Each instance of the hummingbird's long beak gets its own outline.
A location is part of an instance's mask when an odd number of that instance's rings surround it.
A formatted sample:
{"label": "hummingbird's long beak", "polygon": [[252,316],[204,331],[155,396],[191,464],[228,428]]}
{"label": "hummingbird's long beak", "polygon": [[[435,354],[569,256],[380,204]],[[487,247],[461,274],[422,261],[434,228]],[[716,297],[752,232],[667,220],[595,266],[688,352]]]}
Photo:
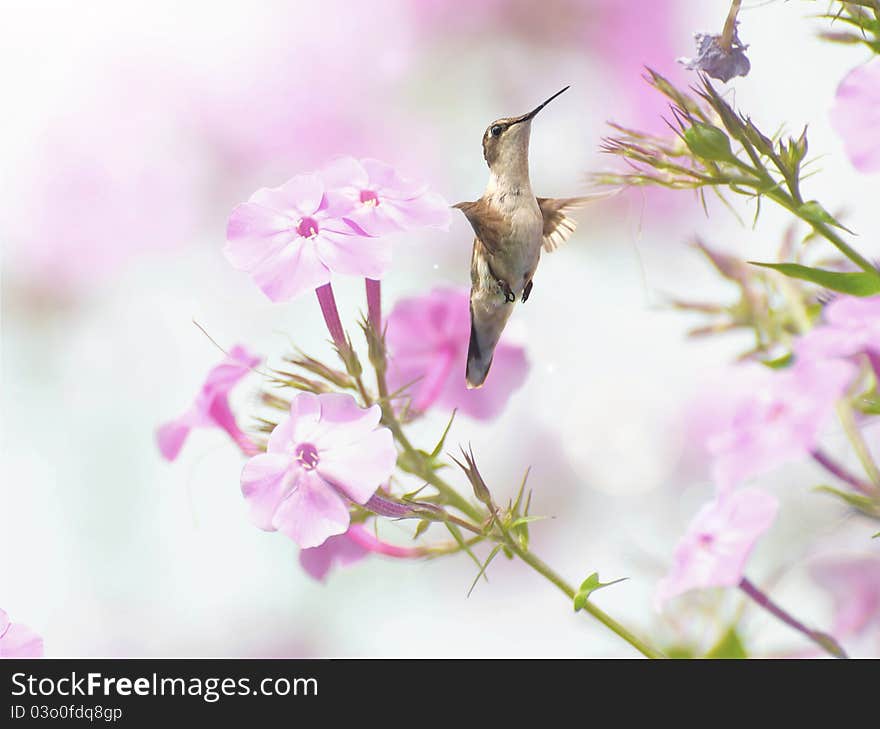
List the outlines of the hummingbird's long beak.
{"label": "hummingbird's long beak", "polygon": [[536,116],[544,107],[557,97],[570,88],[570,86],[567,86],[562,89],[550,97],[545,101],[530,112],[517,119],[514,123],[518,123],[530,120]]}

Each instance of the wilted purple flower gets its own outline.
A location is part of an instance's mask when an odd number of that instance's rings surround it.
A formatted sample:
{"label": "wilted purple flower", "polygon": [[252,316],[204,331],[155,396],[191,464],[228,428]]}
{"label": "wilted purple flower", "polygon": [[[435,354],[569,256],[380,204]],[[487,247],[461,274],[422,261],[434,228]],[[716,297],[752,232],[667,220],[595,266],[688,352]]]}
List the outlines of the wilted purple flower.
{"label": "wilted purple flower", "polygon": [[713,479],[721,491],[726,491],[748,479],[791,460],[805,455],[815,448],[822,429],[834,413],[836,403],[842,396],[858,370],[853,364],[839,359],[815,362],[798,362],[788,369],[774,370],[756,363],[743,364],[731,368],[709,388],[702,392],[696,407],[700,431],[695,435],[701,439],[712,460]]}
{"label": "wilted purple flower", "polygon": [[831,112],[831,123],[843,140],[848,155],[852,163],[859,171],[867,173],[880,171],[880,136],[877,132],[880,127],[880,59],[875,59],[869,63],[854,69],[845,77],[838,87],[834,106]]}
{"label": "wilted purple flower", "polygon": [[694,37],[697,49],[697,56],[693,58],[682,57],[677,60],[690,70],[700,71],[713,78],[726,82],[737,76],[746,76],[750,70],[750,63],[744,52],[749,46],[742,44],[734,27],[728,48],[721,42],[723,34],[696,33]]}
{"label": "wilted purple flower", "polygon": [[748,488],[728,493],[721,493],[695,515],[675,550],[673,566],[665,578],[659,583],[655,596],[655,604],[659,610],[667,600],[694,589],[735,586],[742,580],[744,567],[757,541],[769,528],[775,519],[778,509],[778,500],[764,491]]}
{"label": "wilted purple flower", "polygon": [[328,538],[323,544],[317,547],[302,549],[299,556],[300,564],[307,573],[315,579],[322,581],[334,566],[344,567],[359,561],[371,553],[380,554],[396,558],[417,558],[425,555],[423,548],[413,547],[402,547],[379,540],[364,524],[352,524],[345,533]]}
{"label": "wilted purple flower", "polygon": [[835,620],[833,630],[835,636],[842,639],[851,636],[862,634],[872,625],[880,627],[880,558],[872,556],[856,557],[820,560],[813,564],[810,571],[814,579],[832,594],[834,602]]}
{"label": "wilted purple flower", "polygon": [[363,410],[350,395],[337,393],[320,394],[300,393],[291,403],[290,416],[276,426],[269,438],[267,452],[253,457],[245,464],[241,477],[242,492],[250,505],[252,518],[258,527],[269,531],[279,530],[303,548],[317,547],[332,536],[345,533],[351,523],[346,499],[364,505],[380,486],[390,478],[396,462],[397,455],[390,430],[379,426],[381,411],[377,405]]}
{"label": "wilted purple flower", "polygon": [[0,658],[34,658],[43,656],[43,639],[27,626],[17,623],[10,622],[7,613],[0,609]]}
{"label": "wilted purple flower", "polygon": [[222,362],[210,370],[200,391],[193,405],[181,416],[160,426],[156,435],[159,448],[164,458],[170,461],[175,460],[191,430],[200,427],[218,427],[226,431],[245,452],[253,452],[254,448],[249,439],[238,427],[228,401],[229,394],[238,382],[251,372],[260,362],[260,358],[250,353],[241,345],[236,345]]}

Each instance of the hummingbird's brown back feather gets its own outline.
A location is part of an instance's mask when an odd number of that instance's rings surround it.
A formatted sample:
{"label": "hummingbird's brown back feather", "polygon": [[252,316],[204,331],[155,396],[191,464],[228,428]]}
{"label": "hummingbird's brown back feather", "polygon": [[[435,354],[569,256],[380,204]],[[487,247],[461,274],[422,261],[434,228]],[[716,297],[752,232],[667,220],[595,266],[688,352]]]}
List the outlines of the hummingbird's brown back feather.
{"label": "hummingbird's brown back feather", "polygon": [[567,216],[567,212],[580,207],[593,199],[589,197],[579,197],[559,199],[537,197],[537,202],[543,216],[543,246],[545,251],[550,252],[554,251],[572,235],[576,228],[576,222]]}
{"label": "hummingbird's brown back feather", "polygon": [[483,197],[476,201],[456,203],[453,207],[462,210],[470,223],[478,240],[490,255],[494,255],[501,249],[501,243],[510,233],[510,222],[494,207],[489,204]]}

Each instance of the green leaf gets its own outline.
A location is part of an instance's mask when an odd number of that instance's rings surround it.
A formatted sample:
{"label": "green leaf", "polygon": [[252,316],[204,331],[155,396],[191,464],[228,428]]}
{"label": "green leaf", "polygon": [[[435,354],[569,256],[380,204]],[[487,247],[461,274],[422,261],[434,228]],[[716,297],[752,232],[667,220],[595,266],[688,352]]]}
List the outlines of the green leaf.
{"label": "green leaf", "polygon": [[798,209],[798,214],[805,220],[813,224],[824,224],[839,228],[851,233],[852,232],[835,219],[831,214],[826,211],[818,201],[813,200],[803,203]]}
{"label": "green leaf", "polygon": [[813,490],[817,491],[832,494],[857,509],[869,515],[876,515],[878,512],[878,506],[876,502],[867,496],[848,491],[844,491],[827,485],[819,485]]}
{"label": "green leaf", "polygon": [[749,657],[735,627],[730,627],[721,637],[711,649],[706,653],[705,658],[720,659],[743,659]]}
{"label": "green leaf", "polygon": [[545,516],[541,516],[535,515],[533,516],[527,516],[519,517],[512,522],[509,526],[510,528],[514,528],[530,523],[537,521],[544,520],[550,517]]}
{"label": "green leaf", "polygon": [[469,598],[481,577],[485,577],[486,570],[491,562],[502,548],[502,544],[497,544],[489,554],[485,562],[481,567],[480,570],[476,576],[467,593],[467,597]]}
{"label": "green leaf", "polygon": [[880,293],[880,272],[839,272],[807,267],[799,264],[789,263],[766,263],[750,261],[752,265],[773,269],[790,277],[811,282],[832,290],[862,297],[871,296]]}
{"label": "green leaf", "polygon": [[[458,527],[448,522],[443,522],[446,527],[462,550],[465,551],[472,560],[480,569],[482,572],[483,566],[479,559],[470,548],[465,541]],[[484,579],[488,580],[484,574]]]}
{"label": "green leaf", "polygon": [[421,536],[430,526],[432,522],[429,520],[425,519],[419,521],[416,527],[413,537],[414,540]]}
{"label": "green leaf", "polygon": [[794,358],[792,352],[770,360],[762,360],[761,364],[771,369],[783,369],[787,367],[792,363]]}
{"label": "green leaf", "polygon": [[627,578],[622,578],[604,583],[600,582],[598,574],[594,572],[582,583],[573,600],[574,608],[576,612],[584,608],[590,595],[595,591],[626,580]]}
{"label": "green leaf", "polygon": [[437,444],[430,455],[430,459],[436,459],[442,451],[447,437],[457,413],[457,409],[453,409],[452,413],[446,426]]}
{"label": "green leaf", "polygon": [[691,152],[701,158],[712,161],[729,161],[734,159],[732,152],[729,138],[722,130],[712,125],[696,122],[684,132],[684,139]]}

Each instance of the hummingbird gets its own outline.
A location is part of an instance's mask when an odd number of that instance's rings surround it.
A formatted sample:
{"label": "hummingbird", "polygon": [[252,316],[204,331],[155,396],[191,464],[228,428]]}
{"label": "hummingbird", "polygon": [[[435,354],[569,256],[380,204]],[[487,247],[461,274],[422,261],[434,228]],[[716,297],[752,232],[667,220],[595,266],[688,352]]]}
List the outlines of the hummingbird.
{"label": "hummingbird", "polygon": [[519,297],[524,303],[529,299],[542,248],[551,253],[575,231],[575,222],[565,214],[584,203],[588,198],[580,197],[560,199],[536,197],[532,190],[529,173],[529,144],[532,119],[549,103],[570,87],[566,86],[531,111],[520,116],[497,119],[488,126],[482,138],[483,155],[490,171],[488,184],[482,197],[476,201],[460,202],[453,206],[465,214],[475,233],[471,261],[470,317],[471,327],[466,370],[466,384],[469,389],[479,388],[486,381],[496,345]]}

